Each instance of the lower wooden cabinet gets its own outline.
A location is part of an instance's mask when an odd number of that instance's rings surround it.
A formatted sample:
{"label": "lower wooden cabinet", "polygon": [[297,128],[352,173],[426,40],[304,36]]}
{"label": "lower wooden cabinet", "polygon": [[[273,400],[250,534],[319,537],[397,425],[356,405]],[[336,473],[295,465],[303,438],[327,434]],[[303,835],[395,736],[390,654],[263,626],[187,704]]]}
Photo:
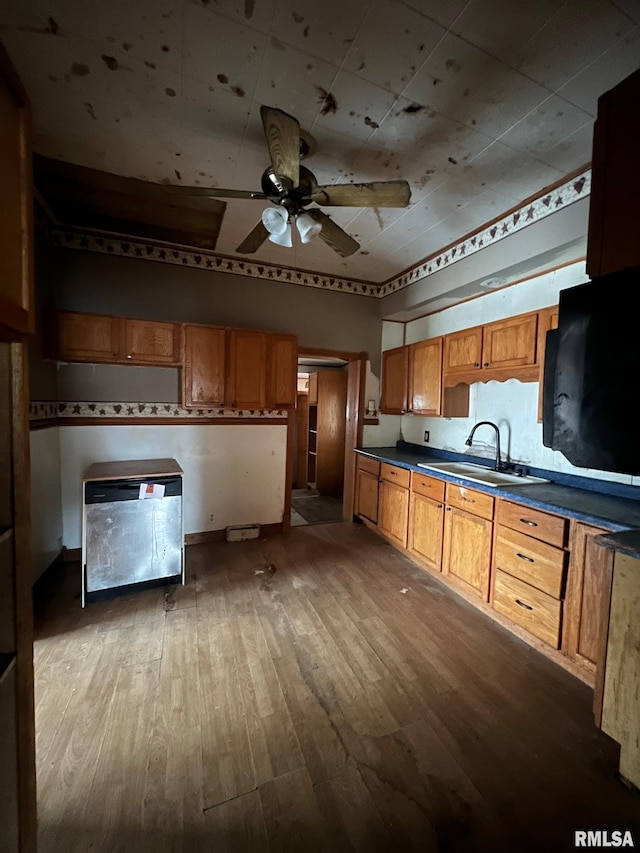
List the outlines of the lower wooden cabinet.
{"label": "lower wooden cabinet", "polygon": [[527,630],[532,634],[557,649],[559,645],[562,605],[561,601],[523,581],[497,569],[494,576],[493,606],[500,613]]}
{"label": "lower wooden cabinet", "polygon": [[410,502],[408,548],[422,562],[427,563],[435,571],[441,571],[444,524],[444,504],[442,500],[434,500],[412,491]]}
{"label": "lower wooden cabinet", "polygon": [[601,628],[603,604],[610,594],[614,553],[595,544],[594,537],[608,531],[576,521],[573,530],[565,606],[565,627],[563,639],[563,651],[570,657],[591,671],[595,671],[600,653]]}
{"label": "lower wooden cabinet", "polygon": [[366,519],[372,523],[377,525],[378,517],[379,479],[380,463],[375,460],[357,455],[356,464],[355,509],[355,514],[360,517]]}
{"label": "lower wooden cabinet", "polygon": [[488,601],[490,576],[493,521],[454,506],[447,505],[445,515],[443,555],[443,572],[457,581],[461,581],[484,601]]}
{"label": "lower wooden cabinet", "polygon": [[381,469],[381,479],[379,485],[378,526],[381,532],[394,543],[403,548],[407,547],[409,506],[409,471],[382,463]]}

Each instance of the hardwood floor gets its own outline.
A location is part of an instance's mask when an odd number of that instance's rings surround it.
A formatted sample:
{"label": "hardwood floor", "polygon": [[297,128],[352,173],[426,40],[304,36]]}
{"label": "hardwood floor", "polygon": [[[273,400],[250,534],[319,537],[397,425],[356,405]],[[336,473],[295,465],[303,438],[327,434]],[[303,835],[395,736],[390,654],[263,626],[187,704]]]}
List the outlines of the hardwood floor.
{"label": "hardwood floor", "polygon": [[640,797],[616,781],[617,746],[592,725],[591,690],[457,597],[364,527],[342,523],[300,528],[272,540],[192,546],[188,551],[188,584],[147,591],[80,608],[78,567],[70,568],[38,620],[35,659],[40,853],[187,853],[241,851],[528,851],[572,849],[575,829],[631,829],[640,844]]}

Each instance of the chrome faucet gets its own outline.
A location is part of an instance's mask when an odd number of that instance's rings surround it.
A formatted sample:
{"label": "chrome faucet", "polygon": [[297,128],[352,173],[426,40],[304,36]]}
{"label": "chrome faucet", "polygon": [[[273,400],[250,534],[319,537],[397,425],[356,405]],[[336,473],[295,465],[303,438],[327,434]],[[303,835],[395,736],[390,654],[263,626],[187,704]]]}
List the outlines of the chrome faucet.
{"label": "chrome faucet", "polygon": [[500,441],[500,434],[498,426],[495,423],[486,421],[481,421],[474,425],[466,441],[466,445],[471,446],[474,434],[478,427],[485,425],[492,427],[495,431],[496,437],[496,460],[494,466],[494,470],[499,471],[503,468],[501,460]]}

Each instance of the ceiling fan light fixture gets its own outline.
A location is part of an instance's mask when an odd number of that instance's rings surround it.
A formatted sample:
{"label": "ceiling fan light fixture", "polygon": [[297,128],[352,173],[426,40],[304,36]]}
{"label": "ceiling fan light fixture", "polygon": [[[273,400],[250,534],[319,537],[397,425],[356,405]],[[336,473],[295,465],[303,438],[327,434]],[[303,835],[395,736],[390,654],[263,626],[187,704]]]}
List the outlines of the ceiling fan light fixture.
{"label": "ceiling fan light fixture", "polygon": [[268,207],[262,213],[262,222],[267,231],[272,235],[281,235],[285,234],[287,229],[291,230],[288,224],[288,213],[284,208],[276,207]]}
{"label": "ceiling fan light fixture", "polygon": [[310,242],[322,229],[322,224],[313,219],[308,213],[302,213],[296,217],[296,226],[302,243],[305,244]]}
{"label": "ceiling fan light fixture", "polygon": [[286,223],[284,231],[277,233],[271,233],[268,239],[275,244],[286,247],[291,248],[293,244],[292,239],[292,230],[291,225],[287,224]]}

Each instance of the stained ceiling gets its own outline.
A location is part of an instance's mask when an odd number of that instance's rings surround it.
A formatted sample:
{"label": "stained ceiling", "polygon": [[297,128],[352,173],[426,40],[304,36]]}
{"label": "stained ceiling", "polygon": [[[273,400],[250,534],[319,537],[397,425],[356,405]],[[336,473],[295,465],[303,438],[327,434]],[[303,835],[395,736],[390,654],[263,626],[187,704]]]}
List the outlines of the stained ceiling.
{"label": "stained ceiling", "polygon": [[[360,252],[343,259],[318,239],[289,250],[266,241],[252,259],[378,283],[391,278],[589,162],[597,97],[638,68],[640,53],[640,2],[636,0],[416,0],[213,0],[0,0],[0,36],[32,100],[36,150],[43,155],[99,170],[156,183],[257,190],[268,159],[259,108],[264,103],[294,114],[318,146],[304,162],[321,184],[405,179],[411,184],[412,204],[406,209],[324,208],[361,246]],[[229,199],[215,250],[230,256],[259,219],[266,201]]]}

